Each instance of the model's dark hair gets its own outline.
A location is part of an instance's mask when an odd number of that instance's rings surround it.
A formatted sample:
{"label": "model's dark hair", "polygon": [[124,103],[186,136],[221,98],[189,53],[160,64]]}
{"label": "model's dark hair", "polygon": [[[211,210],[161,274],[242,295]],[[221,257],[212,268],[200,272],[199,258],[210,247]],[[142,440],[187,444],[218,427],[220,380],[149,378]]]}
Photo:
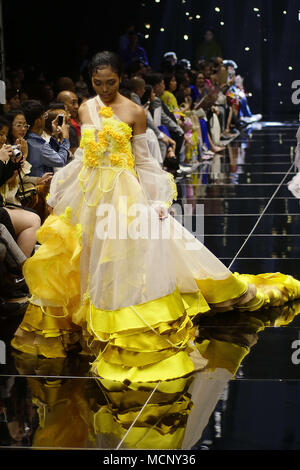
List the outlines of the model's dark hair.
{"label": "model's dark hair", "polygon": [[7,138],[8,143],[13,144],[14,144],[14,139],[12,133],[12,127],[14,119],[19,115],[22,115],[26,118],[24,111],[21,109],[14,108],[14,109],[9,110],[3,117],[4,117],[5,121],[9,123],[9,129],[8,133]]}
{"label": "model's dark hair", "polygon": [[122,63],[118,55],[112,52],[108,51],[103,51],[95,54],[91,60],[88,67],[90,77],[99,69],[109,67],[120,77],[121,77],[123,69]]}

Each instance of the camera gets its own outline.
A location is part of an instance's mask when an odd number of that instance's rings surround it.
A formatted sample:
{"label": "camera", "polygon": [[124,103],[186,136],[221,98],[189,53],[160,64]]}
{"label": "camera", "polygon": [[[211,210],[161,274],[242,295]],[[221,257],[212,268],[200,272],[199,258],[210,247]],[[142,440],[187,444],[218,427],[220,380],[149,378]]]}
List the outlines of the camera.
{"label": "camera", "polygon": [[65,114],[58,114],[58,116],[57,125],[61,127],[63,125],[64,115]]}
{"label": "camera", "polygon": [[15,160],[21,156],[22,154],[21,150],[19,149],[17,145],[12,145],[11,147],[13,151],[13,157]]}

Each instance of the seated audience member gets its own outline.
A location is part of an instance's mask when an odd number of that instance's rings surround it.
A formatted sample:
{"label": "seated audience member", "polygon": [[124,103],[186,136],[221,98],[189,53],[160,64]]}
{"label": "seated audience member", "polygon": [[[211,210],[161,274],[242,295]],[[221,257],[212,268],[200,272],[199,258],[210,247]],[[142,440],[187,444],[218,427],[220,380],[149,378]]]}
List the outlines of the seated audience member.
{"label": "seated audience member", "polygon": [[156,98],[155,94],[151,85],[147,84],[145,87],[145,91],[141,99],[141,103],[147,111],[146,120],[147,127],[153,130],[158,140],[162,158],[163,160],[169,152],[171,159],[171,149],[174,151],[176,145],[174,140],[157,126],[161,125],[160,124],[160,120],[155,121],[151,112],[153,109],[153,104]]}
{"label": "seated audience member", "polygon": [[163,75],[164,74],[171,74],[173,73],[178,60],[175,52],[168,52],[164,54],[162,62],[162,67],[161,67]]}
{"label": "seated audience member", "polygon": [[149,66],[146,66],[142,59],[135,59],[127,66],[126,71],[129,79],[130,78],[137,76],[138,77],[144,78],[147,73],[149,73]]}
{"label": "seated audience member", "polygon": [[164,74],[164,77],[165,89],[162,95],[161,94],[161,99],[163,102],[169,109],[172,113],[175,110],[179,110],[179,106],[175,95],[174,94],[177,88],[177,82],[175,74],[170,73],[172,74]]}
{"label": "seated audience member", "polygon": [[191,91],[191,95],[193,103],[199,103],[208,93],[207,89],[205,85],[205,78],[203,72],[198,72],[196,76],[195,83],[191,85],[190,84]]}
{"label": "seated audience member", "polygon": [[[153,157],[158,160],[161,165],[163,161],[159,144],[158,139],[161,133],[160,131],[154,123],[151,115],[149,111],[149,107],[150,103],[146,102],[144,107],[146,115],[146,132],[147,140],[150,152]],[[142,78],[138,77],[133,77],[128,83],[128,85],[131,90],[131,100],[140,106],[143,106],[141,100],[145,93],[145,82]]]}
{"label": "seated audience member", "polygon": [[[6,226],[9,231],[26,257],[30,257],[36,244],[36,232],[40,225],[41,221],[39,216],[35,212],[21,208],[8,205],[6,206],[0,194],[0,223]],[[3,144],[0,150],[0,187],[4,184],[13,176],[15,171],[17,170],[21,163],[22,157],[14,158],[11,146]],[[4,125],[1,130],[5,129]],[[8,126],[6,126],[7,131],[8,133]]]}
{"label": "seated audience member", "polygon": [[[36,201],[36,193],[44,193],[44,185],[49,184],[52,176],[52,173],[44,173],[41,177],[29,176],[31,169],[31,165],[27,162],[28,150],[28,146],[26,141],[24,138],[27,132],[28,127],[23,110],[11,110],[6,115],[7,121],[9,124],[9,130],[7,135],[8,141],[11,144],[19,147],[22,153],[22,164],[19,171],[15,170],[14,174],[1,186],[0,191],[6,205],[12,205],[30,207],[34,207],[31,203],[33,196]],[[42,214],[39,214],[43,219]],[[49,188],[47,187],[47,193]]]}
{"label": "seated audience member", "polygon": [[[70,135],[70,149],[72,154],[74,154],[76,150],[79,146],[81,135],[81,125],[79,121],[78,113],[79,105],[78,100],[78,96],[74,93],[70,91],[64,91],[60,92],[57,97],[56,101],[64,103],[65,109],[68,114],[69,114],[70,118],[69,137]],[[75,135],[73,134],[75,130]],[[77,141],[75,140],[77,136]]]}
{"label": "seated audience member", "polygon": [[156,116],[154,119],[156,126],[158,122],[158,127],[163,126],[163,132],[167,133],[176,143],[176,148],[175,153],[178,160],[179,160],[179,156],[183,142],[184,132],[181,127],[177,124],[177,120],[173,113],[169,111],[168,107],[162,102],[161,97],[165,89],[164,79],[162,74],[157,73],[153,73],[146,76],[146,82],[152,85],[154,92],[156,96],[155,100],[151,104],[150,111]]}
{"label": "seated audience member", "polygon": [[[0,289],[0,297],[1,313],[3,313],[3,307],[5,307],[5,301],[15,298],[27,297],[28,290],[22,275],[22,266],[27,258],[19,247],[6,226],[2,223],[0,223],[0,274],[1,278]],[[5,309],[5,313],[9,313],[15,310],[15,308],[10,310]],[[6,211],[0,207],[0,220],[1,218],[1,211]]]}
{"label": "seated audience member", "polygon": [[75,83],[75,90],[76,94],[80,100],[81,103],[87,100],[90,96],[89,89],[88,85],[84,79],[83,75],[80,75],[78,80]]}
{"label": "seated audience member", "polygon": [[27,135],[28,151],[28,161],[32,166],[30,175],[35,176],[41,176],[45,173],[53,170],[54,167],[61,167],[66,165],[69,154],[70,145],[69,138],[69,131],[65,117],[61,127],[57,127],[57,118],[53,122],[53,127],[58,129],[56,130],[62,133],[62,139],[61,143],[52,137],[48,143],[41,137],[45,129],[45,120],[48,116],[42,104],[35,100],[29,100],[23,103],[22,107],[27,121],[30,127]]}
{"label": "seated audience member", "polygon": [[73,80],[69,77],[61,77],[57,80],[56,85],[57,94],[58,94],[62,91],[70,91],[74,93],[75,93],[75,84]]}
{"label": "seated audience member", "polygon": [[16,89],[8,89],[6,93],[6,104],[3,105],[3,111],[6,112],[7,112],[12,109],[20,108],[20,98],[19,91]]}

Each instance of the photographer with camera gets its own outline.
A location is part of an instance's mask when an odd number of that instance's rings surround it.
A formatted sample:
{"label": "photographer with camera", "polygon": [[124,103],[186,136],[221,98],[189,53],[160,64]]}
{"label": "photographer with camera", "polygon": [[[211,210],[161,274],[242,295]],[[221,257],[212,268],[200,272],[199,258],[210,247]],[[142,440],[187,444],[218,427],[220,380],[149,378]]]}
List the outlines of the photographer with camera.
{"label": "photographer with camera", "polygon": [[[0,117],[0,222],[8,231],[24,255],[24,259],[19,265],[23,264],[24,260],[32,255],[36,242],[36,238],[35,234],[41,223],[40,218],[35,212],[11,205],[5,201],[1,195],[1,190],[14,175],[18,173],[22,167],[23,161],[23,156],[20,144],[14,146],[6,145],[6,141],[9,130],[9,122]],[[20,267],[20,275],[21,273],[21,265]]]}
{"label": "photographer with camera", "polygon": [[[57,119],[53,121],[53,127],[56,137],[51,137],[48,143],[42,136],[45,129],[45,121],[48,116],[48,112],[45,112],[44,106],[38,100],[28,100],[21,105],[25,115],[26,120],[30,127],[27,135],[28,153],[28,161],[32,166],[30,174],[32,176],[42,177],[46,172],[53,172],[53,167],[62,167],[66,165],[69,154],[70,147],[69,134],[69,126],[64,117],[60,126]],[[61,142],[57,139],[61,134]]]}

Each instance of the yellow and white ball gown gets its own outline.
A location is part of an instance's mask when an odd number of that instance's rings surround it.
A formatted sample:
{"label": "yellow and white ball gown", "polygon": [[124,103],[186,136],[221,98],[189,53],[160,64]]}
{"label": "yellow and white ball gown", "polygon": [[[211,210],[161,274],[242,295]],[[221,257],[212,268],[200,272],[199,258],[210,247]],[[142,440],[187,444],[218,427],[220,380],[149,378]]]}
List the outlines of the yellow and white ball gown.
{"label": "yellow and white ball gown", "polygon": [[[73,161],[56,173],[52,181],[48,203],[54,209],[36,235],[41,246],[24,265],[24,275],[32,296],[24,318],[12,341],[13,347],[23,352],[51,357],[64,357],[71,345],[80,340],[85,351],[90,351],[97,356],[92,366],[93,372],[102,378],[122,382],[151,382],[182,377],[206,366],[206,362],[193,347],[195,332],[192,320],[197,315],[216,310],[242,309],[254,310],[267,305],[280,305],[289,300],[300,297],[300,282],[279,273],[254,276],[232,274],[221,262],[170,215],[161,222],[154,208],[155,204],[170,206],[176,195],[176,187],[172,175],[163,171],[149,153],[145,134],[132,136],[131,128],[114,114],[110,107],[105,107],[98,96],[87,101],[91,123],[82,126],[82,139]],[[146,228],[153,230],[155,220],[158,233],[145,235]]]}

